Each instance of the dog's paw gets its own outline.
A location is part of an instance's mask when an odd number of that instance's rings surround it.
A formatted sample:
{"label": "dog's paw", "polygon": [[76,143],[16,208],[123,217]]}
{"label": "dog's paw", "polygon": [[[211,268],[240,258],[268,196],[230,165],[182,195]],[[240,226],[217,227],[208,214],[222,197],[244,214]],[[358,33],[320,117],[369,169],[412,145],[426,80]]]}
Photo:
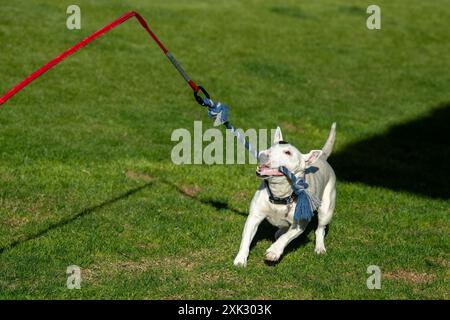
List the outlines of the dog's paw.
{"label": "dog's paw", "polygon": [[279,259],[281,255],[273,251],[267,250],[265,256],[265,260],[269,262],[277,262]]}
{"label": "dog's paw", "polygon": [[239,267],[246,267],[247,263],[247,257],[242,256],[238,255],[234,260],[234,266]]}
{"label": "dog's paw", "polygon": [[325,254],[326,252],[326,248],[323,246],[318,246],[320,247],[316,247],[315,250],[314,250],[316,254]]}

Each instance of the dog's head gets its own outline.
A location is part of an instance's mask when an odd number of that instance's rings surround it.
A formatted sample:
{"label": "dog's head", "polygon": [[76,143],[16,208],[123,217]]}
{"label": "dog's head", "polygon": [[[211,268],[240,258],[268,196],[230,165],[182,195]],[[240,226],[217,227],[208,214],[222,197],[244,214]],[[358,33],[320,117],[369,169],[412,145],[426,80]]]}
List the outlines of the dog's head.
{"label": "dog's head", "polygon": [[307,154],[303,154],[295,147],[283,140],[281,129],[277,127],[274,137],[273,143],[270,148],[259,153],[259,164],[256,170],[256,175],[260,178],[267,179],[284,175],[279,171],[279,167],[283,166],[295,174],[303,171],[309,166],[313,164],[322,154],[322,150],[312,150]]}

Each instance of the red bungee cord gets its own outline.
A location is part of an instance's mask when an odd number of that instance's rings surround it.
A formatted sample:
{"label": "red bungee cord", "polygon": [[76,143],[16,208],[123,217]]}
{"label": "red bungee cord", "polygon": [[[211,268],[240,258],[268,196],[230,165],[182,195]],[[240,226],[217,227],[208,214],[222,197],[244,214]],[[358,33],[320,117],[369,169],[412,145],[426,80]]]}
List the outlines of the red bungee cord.
{"label": "red bungee cord", "polygon": [[15,86],[0,98],[0,106],[2,105],[13,96],[34,80],[72,54],[85,46],[100,36],[119,25],[131,18],[136,17],[140,24],[157,44],[191,88],[198,103],[203,105],[203,99],[197,95],[200,90],[209,99],[209,95],[203,87],[199,86],[192,80],[191,80],[183,69],[168,50],[164,46],[161,42],[151,30],[144,18],[136,12],[130,11],[114,21],[100,29],[62,53],[34,72],[27,77]]}

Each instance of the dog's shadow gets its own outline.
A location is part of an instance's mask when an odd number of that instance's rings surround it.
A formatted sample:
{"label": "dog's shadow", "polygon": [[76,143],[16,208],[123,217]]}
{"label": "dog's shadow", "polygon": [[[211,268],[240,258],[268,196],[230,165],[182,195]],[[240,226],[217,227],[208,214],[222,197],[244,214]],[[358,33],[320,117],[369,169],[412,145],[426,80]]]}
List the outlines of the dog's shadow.
{"label": "dog's shadow", "polygon": [[[318,225],[317,215],[315,215],[311,221],[307,226],[305,230],[301,235],[290,242],[286,247],[282,255],[279,260],[275,262],[265,261],[268,266],[275,266],[281,262],[285,256],[307,245],[311,240],[309,237],[310,233],[316,229]],[[273,226],[265,219],[260,225],[250,247],[251,251],[260,241],[267,240],[273,243],[276,241],[275,234],[278,229],[277,227]],[[328,233],[329,226],[326,226],[325,237]]]}
{"label": "dog's shadow", "polygon": [[[311,241],[309,238],[310,233],[317,228],[318,222],[316,214],[306,228],[304,232],[290,243],[286,247],[283,254],[277,262],[273,263],[266,261],[266,265],[274,266],[281,262],[284,256],[301,248]],[[236,214],[247,217],[248,215],[246,212],[240,211],[231,207],[227,202],[214,199],[202,199],[193,195],[187,194],[180,188],[176,185],[168,181],[163,181],[173,187],[177,190],[177,191],[186,196],[205,205],[210,206],[217,210],[229,210]],[[275,234],[278,228],[270,224],[267,220],[263,220],[259,226],[255,236],[251,244],[250,249],[251,250],[261,241],[267,240],[273,243],[276,241]],[[325,237],[328,232],[328,225],[325,232]]]}

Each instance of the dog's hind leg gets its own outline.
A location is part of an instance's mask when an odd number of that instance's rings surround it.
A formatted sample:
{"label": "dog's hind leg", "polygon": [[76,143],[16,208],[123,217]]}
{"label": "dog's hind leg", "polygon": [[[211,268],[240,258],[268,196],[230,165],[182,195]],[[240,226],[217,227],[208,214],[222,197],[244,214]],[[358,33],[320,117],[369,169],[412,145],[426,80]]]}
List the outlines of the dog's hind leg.
{"label": "dog's hind leg", "polygon": [[267,249],[265,257],[266,261],[274,262],[278,261],[282,254],[286,246],[294,239],[304,232],[309,221],[301,220],[298,225],[292,226],[283,234]]}
{"label": "dog's hind leg", "polygon": [[335,200],[336,194],[335,185],[334,181],[330,181],[326,187],[324,193],[321,205],[318,210],[318,226],[315,232],[316,239],[315,250],[314,250],[317,254],[321,254],[326,252],[325,243],[324,244],[325,230],[326,227],[329,223],[333,215],[335,207]]}

